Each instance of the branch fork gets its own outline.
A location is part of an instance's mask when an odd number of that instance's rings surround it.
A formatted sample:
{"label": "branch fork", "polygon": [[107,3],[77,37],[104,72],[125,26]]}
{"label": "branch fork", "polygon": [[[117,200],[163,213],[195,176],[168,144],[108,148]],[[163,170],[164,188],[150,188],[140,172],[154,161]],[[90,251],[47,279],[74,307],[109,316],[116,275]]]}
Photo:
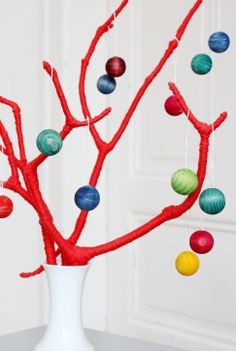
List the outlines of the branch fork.
{"label": "branch fork", "polygon": [[[197,190],[186,198],[178,205],[171,205],[163,209],[161,213],[157,215],[146,223],[126,234],[106,243],[91,247],[82,247],[77,244],[84,229],[89,212],[81,210],[69,239],[65,239],[54,224],[52,215],[41,193],[38,177],[38,168],[48,157],[42,154],[29,161],[26,156],[20,109],[16,103],[0,96],[0,103],[7,105],[12,109],[16,130],[20,159],[16,158],[14,148],[4,124],[0,121],[0,136],[3,142],[2,150],[10,165],[11,175],[4,183],[4,187],[17,193],[21,196],[34,208],[38,215],[44,241],[47,264],[57,264],[56,256],[61,255],[63,265],[85,265],[94,257],[117,249],[139,238],[165,222],[180,216],[193,206],[199,195],[205,178],[208,154],[209,140],[211,133],[219,127],[227,117],[227,113],[223,112],[213,124],[209,125],[200,121],[194,116],[177,87],[174,83],[169,83],[169,88],[177,99],[189,121],[196,130],[200,136],[198,169],[197,174],[199,182]],[[192,7],[177,30],[175,37],[169,43],[166,50],[156,66],[146,78],[137,92],[113,138],[108,142],[102,139],[97,130],[96,125],[99,121],[109,116],[112,107],[105,108],[99,115],[95,116],[90,112],[85,87],[87,72],[91,58],[101,37],[113,27],[113,23],[128,4],[128,0],[123,0],[113,14],[98,28],[85,56],[82,60],[79,81],[78,91],[83,114],[83,118],[79,120],[73,115],[70,109],[57,72],[48,62],[43,61],[43,68],[51,78],[53,84],[65,118],[64,125],[59,133],[64,141],[73,129],[87,126],[98,150],[97,158],[91,175],[88,184],[94,187],[97,185],[101,171],[107,156],[115,147],[125,132],[133,115],[141,100],[151,84],[157,77],[174,51],[178,46],[192,18],[202,3],[202,0],[195,1]],[[41,266],[34,271],[20,274],[25,278],[39,274],[44,270]],[[23,185],[19,177],[20,171],[23,177]]]}

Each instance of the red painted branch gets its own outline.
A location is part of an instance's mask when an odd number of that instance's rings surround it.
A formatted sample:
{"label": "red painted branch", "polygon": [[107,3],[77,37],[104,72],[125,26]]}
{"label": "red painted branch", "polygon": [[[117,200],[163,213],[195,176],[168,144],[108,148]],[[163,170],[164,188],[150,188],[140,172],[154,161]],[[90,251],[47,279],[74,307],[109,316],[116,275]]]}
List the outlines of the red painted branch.
{"label": "red painted branch", "polygon": [[[72,114],[70,110],[68,105],[67,100],[63,91],[56,69],[51,66],[48,62],[44,61],[43,64],[44,69],[45,69],[48,74],[52,79],[55,89],[61,105],[63,111],[66,118],[66,125],[68,125],[74,128],[78,127],[87,126],[89,122],[85,121],[80,121],[75,118]],[[99,121],[105,117],[111,112],[111,108],[107,108],[103,111],[97,116],[91,119],[90,124],[93,124]]]}
{"label": "red painted branch", "polygon": [[[83,229],[86,223],[87,215],[88,217],[88,212],[86,211],[81,211],[81,212],[77,220],[74,230],[69,239],[69,243],[76,244],[79,239]],[[102,168],[103,165],[107,154],[107,152],[103,151],[105,152],[99,152],[92,174],[90,178],[89,183],[91,186],[96,187]]]}
{"label": "red painted branch", "polygon": [[112,139],[109,144],[109,149],[112,150],[118,142],[125,131],[141,99],[147,90],[150,85],[160,72],[164,66],[166,62],[178,46],[178,44],[182,37],[191,19],[195,13],[198,9],[202,2],[202,0],[197,0],[185,18],[183,22],[177,31],[176,36],[177,39],[170,41],[167,49],[159,62],[149,76],[147,76],[144,82],[138,91],[125,116],[118,130]]}
{"label": "red painted branch", "polygon": [[47,263],[49,264],[56,265],[56,254],[54,242],[51,237],[49,233],[43,228],[42,229],[42,233],[44,241],[45,246],[44,247],[46,255]]}
{"label": "red painted branch", "polygon": [[59,80],[57,72],[48,62],[44,61],[43,62],[43,67],[51,78],[53,82],[58,97],[63,111],[66,118],[66,123],[67,125],[76,126],[78,125],[78,121],[74,118],[70,110],[64,93]]}
{"label": "red painted branch", "polygon": [[[98,28],[92,41],[87,53],[81,63],[81,69],[79,83],[79,93],[83,114],[85,119],[91,119],[91,114],[88,106],[87,99],[85,91],[85,83],[87,71],[88,66],[91,58],[101,37],[112,27],[113,22],[121,12],[128,3],[128,0],[124,0],[111,16],[108,19],[105,23]],[[96,145],[100,151],[104,146],[104,142],[97,131],[95,125],[90,125],[90,131]]]}
{"label": "red painted branch", "polygon": [[[197,190],[192,194],[187,197],[181,204],[174,206],[169,206],[164,209],[161,213],[152,219],[148,222],[125,235],[109,242],[104,244],[93,247],[84,248],[87,251],[87,256],[93,257],[99,255],[115,250],[143,236],[160,225],[165,222],[181,216],[184,213],[193,206],[199,195],[205,178],[208,155],[209,142],[209,138],[213,129],[206,133],[203,128],[200,134],[201,137],[199,151],[199,156],[198,169],[197,174],[199,182]],[[218,126],[220,126],[224,121],[227,115],[222,114],[218,120]],[[80,248],[81,251],[83,248]]]}
{"label": "red painted branch", "polygon": [[[103,157],[96,164],[90,180],[90,185],[96,185],[102,166],[106,156],[114,147],[121,137],[127,127],[130,120],[137,106],[151,83],[156,77],[163,67],[168,59],[176,48],[190,20],[200,5],[202,1],[196,1],[179,28],[176,35],[176,39],[171,41],[167,50],[156,67],[146,79],[141,87],[138,91],[123,120],[120,127],[109,144],[107,144],[102,140],[95,127],[91,122],[92,118],[88,106],[85,91],[85,82],[87,70],[90,60],[98,42],[102,35],[108,31],[112,26],[113,21],[127,4],[129,1],[122,1],[121,5],[116,11],[103,25],[99,27],[93,39],[86,55],[81,64],[81,70],[79,84],[79,94],[83,113],[86,120],[90,119],[90,131],[95,143],[99,150],[99,158],[103,153]],[[180,206],[171,206],[163,210],[162,213],[143,226],[128,234],[109,243],[89,248],[76,247],[72,246],[67,252],[63,252],[64,261],[68,264],[86,264],[88,260],[95,256],[115,249],[128,243],[145,234],[165,221],[180,215],[186,211],[189,205],[193,204],[196,199],[190,196]],[[207,159],[209,132],[201,134],[200,152],[199,161],[199,169],[198,174],[200,178],[199,184],[201,185],[205,176],[205,170]],[[82,211],[78,219],[73,233],[68,242],[75,244],[86,222],[87,213]],[[67,127],[62,130],[63,136],[67,135],[69,131]],[[190,121],[193,121],[194,117],[191,113],[189,116]],[[56,73],[52,73],[54,77],[54,85],[57,77]],[[59,98],[64,99],[64,95],[59,94]],[[197,195],[200,190],[200,186],[196,193]],[[61,250],[57,250],[58,255]],[[57,86],[56,90],[60,93]]]}
{"label": "red painted branch", "polygon": [[6,148],[3,147],[5,146],[0,145],[0,152],[7,156],[8,155],[7,152]]}
{"label": "red painted branch", "polygon": [[12,181],[17,182],[19,181],[19,177],[17,167],[17,162],[15,154],[13,148],[13,146],[8,133],[3,124],[1,120],[0,121],[0,135],[5,147],[8,160],[12,175],[12,177],[11,175]]}
{"label": "red painted branch", "polygon": [[26,162],[26,158],[24,142],[23,134],[22,129],[21,113],[20,108],[17,103],[16,103],[1,96],[0,97],[0,103],[4,104],[10,107],[12,110],[15,122],[16,127],[16,131],[18,142],[20,157],[21,161],[22,161]]}
{"label": "red painted branch", "polygon": [[66,241],[57,229],[53,222],[52,216],[43,198],[39,188],[39,183],[37,173],[29,164],[24,171],[24,177],[26,186],[28,191],[31,195],[34,206],[39,216],[40,224],[42,228],[54,241],[61,249],[67,251]]}
{"label": "red painted branch", "polygon": [[177,31],[176,36],[176,38],[180,41],[187,27],[193,16],[198,9],[202,3],[203,0],[198,0],[192,8],[189,13],[186,17]]}
{"label": "red painted branch", "polygon": [[209,124],[200,121],[196,118],[187,105],[187,104],[177,87],[174,83],[169,83],[169,87],[175,96],[179,103],[184,113],[195,128],[199,133],[200,135],[203,134],[209,134],[213,131],[217,129],[224,121],[227,117],[227,112],[223,112],[216,120],[213,124]]}

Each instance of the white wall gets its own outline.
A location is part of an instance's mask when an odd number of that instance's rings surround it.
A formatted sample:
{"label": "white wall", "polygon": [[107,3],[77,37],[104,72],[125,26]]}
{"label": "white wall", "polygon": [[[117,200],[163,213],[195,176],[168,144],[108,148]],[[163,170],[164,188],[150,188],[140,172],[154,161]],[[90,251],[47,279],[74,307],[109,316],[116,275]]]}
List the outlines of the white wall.
{"label": "white wall", "polygon": [[[11,0],[6,2],[1,0],[0,25],[1,37],[0,94],[5,97],[17,101],[22,109],[24,133],[26,137],[27,153],[30,158],[37,154],[35,139],[38,133],[43,127],[47,112],[43,103],[44,99],[45,78],[41,68],[44,47],[42,34],[44,25],[43,12],[43,6],[37,1],[17,1]],[[42,278],[24,281],[17,275],[24,270],[30,270],[38,265],[43,260],[39,228],[35,214],[17,195],[4,191],[5,195],[10,195],[14,202],[15,209],[11,217],[5,220],[1,220],[0,227],[0,272],[1,278],[0,301],[0,333],[2,334],[38,325],[42,319],[41,301],[42,297]],[[0,114],[10,133],[11,137],[15,140],[14,131],[14,123],[12,115],[8,108],[1,106]],[[1,175],[6,175],[1,165]]]}
{"label": "white wall", "polygon": [[[210,52],[207,42],[210,34],[217,30],[217,1],[204,1],[205,5],[194,18],[183,38],[177,53],[168,63],[165,68],[146,94],[141,103],[126,134],[111,158],[109,171],[108,206],[109,238],[114,238],[129,231],[145,222],[161,211],[165,206],[182,202],[181,196],[174,193],[170,185],[170,180],[174,171],[185,166],[184,161],[186,150],[188,154],[188,166],[196,171],[197,165],[198,141],[196,134],[186,122],[184,117],[172,118],[166,115],[163,107],[165,100],[170,94],[167,83],[175,78],[174,66],[177,66],[177,83],[191,108],[200,119],[209,122],[226,109],[229,113],[229,120],[215,133],[215,148],[211,147],[208,175],[204,187],[212,186],[212,162],[214,158],[215,178],[214,185],[224,191],[227,201],[226,209],[217,216],[202,215],[197,203],[190,212],[181,218],[161,226],[142,239],[108,256],[108,327],[109,331],[172,345],[188,350],[234,350],[236,346],[235,332],[236,322],[236,280],[235,259],[236,255],[235,190],[234,182],[236,171],[234,160],[235,140],[235,106],[234,102],[235,50],[235,27],[234,23],[235,1],[222,1],[222,29],[230,34],[232,42],[230,50],[225,54],[217,55]],[[119,83],[121,98],[115,101],[116,119],[110,119],[110,133],[114,131],[120,119],[135,93],[147,74],[151,71],[167,46],[168,41],[174,37],[177,28],[193,1],[173,1],[139,0],[131,3],[119,23],[120,40],[118,46],[127,61],[127,78]],[[215,249],[209,254],[200,258],[201,263],[200,272],[191,278],[182,277],[175,270],[175,257],[182,251],[188,249],[188,239],[191,233],[202,226],[215,235]],[[192,57],[201,52],[210,53],[215,64],[212,71],[208,76],[200,77],[191,72],[190,64]],[[188,142],[187,151],[185,148],[186,138]]]}
{"label": "white wall", "polygon": [[[106,16],[106,4],[103,0],[95,4],[93,0],[87,1],[36,1],[24,0],[19,2],[13,0],[7,2],[1,1],[0,28],[2,35],[1,39],[0,94],[18,102],[22,108],[24,132],[29,159],[38,154],[35,142],[37,135],[42,129],[51,128],[59,130],[64,120],[58,101],[47,75],[42,68],[42,60],[46,59],[54,65],[57,69],[71,108],[77,118],[82,119],[77,88],[81,60],[98,24],[98,19],[103,20]],[[44,324],[47,319],[47,294],[44,275],[27,280],[19,278],[18,273],[36,268],[44,259],[40,233],[36,215],[18,196],[5,191],[14,200],[15,208],[14,214],[6,220],[1,220],[0,264],[2,277],[0,293],[0,335]],[[96,150],[90,140],[87,129],[73,131],[69,141],[65,142],[61,153],[48,161],[41,167],[40,174],[42,189],[54,216],[56,224],[66,238],[72,231],[78,212],[73,200],[76,189],[87,183],[96,154]],[[86,326],[101,329],[105,329],[106,299],[105,257],[97,258],[88,278],[84,321]],[[106,207],[105,170],[103,172],[98,186],[102,196],[101,206],[88,222],[86,233],[87,244],[105,240],[105,211]],[[100,95],[97,105],[98,95],[96,88],[97,73],[103,69],[106,52],[107,42],[103,40],[103,45],[99,48],[90,71],[88,88],[91,110],[95,115],[103,109],[105,101]],[[1,106],[1,117],[8,127],[13,138],[13,121],[10,112]],[[101,132],[106,133],[105,124],[101,123]],[[0,172],[4,173],[5,166]]]}
{"label": "white wall", "polygon": [[[235,5],[233,0],[225,0],[222,4],[222,28],[231,34],[232,44],[230,51],[224,55],[214,55],[214,73],[204,78],[193,75],[189,67],[190,57],[203,50],[208,52],[207,39],[210,33],[215,30],[214,21],[216,17],[215,0],[207,1],[204,11],[200,11],[191,24],[175,57],[171,60],[145,97],[129,129],[117,148],[109,158],[99,184],[103,202],[97,211],[93,213],[86,229],[84,243],[89,244],[103,242],[126,232],[149,218],[167,204],[179,201],[179,197],[172,192],[168,182],[174,170],[184,166],[185,138],[187,131],[189,136],[188,166],[196,167],[197,140],[193,137],[182,117],[174,120],[166,116],[163,109],[163,103],[168,93],[167,82],[174,79],[174,65],[177,64],[177,82],[189,103],[198,116],[207,121],[226,108],[230,113],[229,120],[216,134],[215,147],[215,185],[224,190],[227,198],[227,208],[221,215],[213,218],[204,216],[204,226],[216,235],[216,248],[213,253],[203,258],[201,270],[197,276],[186,280],[179,276],[174,270],[174,260],[178,252],[186,249],[189,232],[196,230],[202,218],[197,205],[187,216],[161,228],[140,241],[105,257],[100,257],[95,260],[87,281],[84,319],[86,326],[178,346],[191,350],[228,350],[235,349],[236,304],[234,298],[236,292],[235,275],[235,230],[234,207],[235,192],[234,182],[236,169],[234,165],[234,88],[232,79],[235,75],[234,15]],[[33,1],[27,0],[1,2],[4,9],[0,14],[0,27],[3,34],[1,43],[0,94],[18,101],[22,107],[27,145],[31,157],[36,154],[35,140],[38,133],[48,126],[58,129],[61,124],[63,117],[55,96],[41,67],[41,62],[45,57],[57,67],[72,110],[78,117],[82,115],[78,101],[77,86],[81,59],[97,27],[118,4],[119,0],[71,0]],[[91,63],[87,84],[90,107],[95,114],[109,104],[115,107],[107,127],[105,122],[101,122],[101,134],[111,136],[118,124],[136,90],[153,67],[192,2],[185,0],[181,2],[170,0],[164,2],[159,0],[131,1],[119,20],[116,30],[102,40]],[[0,265],[2,273],[2,286],[0,290],[0,333],[2,334],[42,324],[46,319],[46,296],[43,276],[22,282],[17,275],[19,271],[33,268],[43,260],[37,220],[32,211],[17,196],[13,196],[15,204],[15,211],[12,217],[0,223],[2,235],[0,250]],[[74,131],[60,154],[42,167],[43,189],[55,217],[56,223],[66,236],[72,231],[77,212],[72,200],[76,189],[87,181],[96,151],[89,140],[86,130]],[[107,99],[96,91],[96,80],[104,71],[104,63],[108,57],[107,46],[110,55],[119,54],[127,60],[127,73],[119,82],[117,92]],[[212,184],[211,167],[205,186]],[[6,109],[0,109],[8,119]],[[203,23],[205,28],[202,34],[200,29]],[[9,251],[15,259],[9,260]],[[201,48],[201,35],[205,43]]]}

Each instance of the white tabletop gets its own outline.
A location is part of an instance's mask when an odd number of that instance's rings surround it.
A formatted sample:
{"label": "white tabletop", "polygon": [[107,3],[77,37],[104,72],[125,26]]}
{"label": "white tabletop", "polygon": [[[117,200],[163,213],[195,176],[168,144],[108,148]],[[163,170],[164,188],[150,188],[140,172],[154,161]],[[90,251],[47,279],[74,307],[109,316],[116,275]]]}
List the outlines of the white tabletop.
{"label": "white tabletop", "polygon": [[[173,348],[165,346],[138,340],[121,336],[90,330],[86,330],[89,339],[94,346],[96,351],[162,351],[180,351],[180,349]],[[38,342],[41,338],[44,332],[45,328],[35,328],[37,329],[32,329],[22,332],[8,335],[0,337],[0,351],[33,351],[34,347]]]}

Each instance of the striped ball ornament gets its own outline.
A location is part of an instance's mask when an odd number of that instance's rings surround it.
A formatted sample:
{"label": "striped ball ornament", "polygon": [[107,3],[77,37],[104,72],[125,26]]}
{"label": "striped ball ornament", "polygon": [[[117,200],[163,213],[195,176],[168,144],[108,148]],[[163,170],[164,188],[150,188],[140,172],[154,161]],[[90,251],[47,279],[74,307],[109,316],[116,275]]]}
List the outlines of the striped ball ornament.
{"label": "striped ball ornament", "polygon": [[2,195],[0,197],[0,218],[4,218],[9,217],[13,210],[13,204],[10,198],[6,196]]}
{"label": "striped ball ornament", "polygon": [[200,263],[199,264],[199,260],[196,254],[192,252],[188,251],[184,251],[177,256],[175,264],[177,271],[181,274],[185,276],[190,276],[194,274],[198,271]]}
{"label": "striped ball ornament", "polygon": [[100,201],[100,196],[98,191],[96,188],[89,185],[87,185],[80,188],[76,191],[74,199],[77,206],[79,208],[82,210],[86,211],[90,211],[96,208],[98,205]]}
{"label": "striped ball ornament", "polygon": [[210,56],[205,54],[198,54],[193,58],[191,63],[191,67],[194,72],[195,73],[199,75],[204,75],[210,72],[212,68],[213,64],[212,60]]}
{"label": "striped ball ornament", "polygon": [[208,42],[210,49],[216,53],[222,53],[226,51],[229,48],[230,44],[230,39],[227,33],[219,31],[220,32],[216,32],[211,35]]}
{"label": "striped ball ornament", "polygon": [[188,169],[178,169],[173,175],[171,179],[171,185],[175,192],[182,195],[188,195],[192,193],[197,189],[198,185],[198,180],[197,176],[192,170]]}
{"label": "striped ball ornament", "polygon": [[61,135],[56,131],[51,129],[46,129],[48,130],[44,130],[38,135],[36,143],[38,148],[41,153],[47,156],[52,156],[56,154],[61,150],[63,142]]}
{"label": "striped ball ornament", "polygon": [[199,198],[199,205],[202,210],[203,211],[208,214],[213,215],[220,213],[224,208],[225,206],[225,197],[222,191],[216,188],[208,188],[202,192]]}

